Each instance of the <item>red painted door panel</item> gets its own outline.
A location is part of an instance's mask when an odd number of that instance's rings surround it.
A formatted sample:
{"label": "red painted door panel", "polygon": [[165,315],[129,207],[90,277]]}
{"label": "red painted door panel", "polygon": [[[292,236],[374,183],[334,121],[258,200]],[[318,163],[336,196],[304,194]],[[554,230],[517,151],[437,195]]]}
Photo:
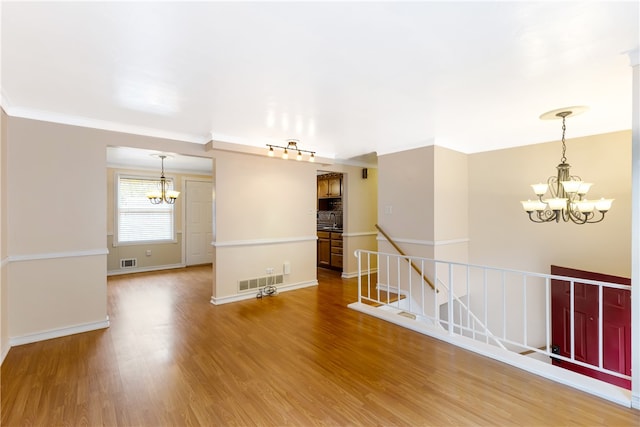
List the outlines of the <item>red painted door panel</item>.
{"label": "red painted door panel", "polygon": [[[631,321],[630,290],[603,288],[603,367],[630,376],[631,364]],[[575,282],[574,287],[574,322],[575,358],[582,362],[598,366],[598,287]],[[570,304],[570,283],[566,281],[551,280],[552,342],[556,347],[559,355],[571,357]],[[551,265],[551,274],[630,285],[630,279]],[[631,386],[630,381],[564,361],[553,359],[553,364],[629,389]]]}

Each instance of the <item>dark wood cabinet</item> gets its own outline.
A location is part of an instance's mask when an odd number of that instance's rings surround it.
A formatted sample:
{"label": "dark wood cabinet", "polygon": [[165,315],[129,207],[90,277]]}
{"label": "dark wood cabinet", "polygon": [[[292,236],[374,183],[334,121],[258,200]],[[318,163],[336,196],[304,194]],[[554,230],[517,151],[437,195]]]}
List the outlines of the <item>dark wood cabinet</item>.
{"label": "dark wood cabinet", "polygon": [[342,195],[342,177],[340,176],[338,177],[333,177],[329,178],[328,183],[329,190],[328,195],[328,197],[341,197]]}
{"label": "dark wood cabinet", "polygon": [[342,270],[343,264],[343,248],[342,233],[337,233],[331,232],[331,266]]}
{"label": "dark wood cabinet", "polygon": [[329,180],[325,178],[319,177],[318,176],[317,187],[317,192],[318,198],[321,198],[328,197],[329,191]]}
{"label": "dark wood cabinet", "polygon": [[343,264],[343,257],[342,234],[338,232],[318,231],[317,234],[318,238],[317,249],[317,265],[320,267],[330,268],[342,270]]}
{"label": "dark wood cabinet", "polygon": [[318,198],[338,198],[342,196],[342,174],[326,174],[318,176],[317,181],[317,192]]}
{"label": "dark wood cabinet", "polygon": [[331,267],[331,245],[330,232],[324,232],[318,231],[317,252],[317,265],[320,267]]}

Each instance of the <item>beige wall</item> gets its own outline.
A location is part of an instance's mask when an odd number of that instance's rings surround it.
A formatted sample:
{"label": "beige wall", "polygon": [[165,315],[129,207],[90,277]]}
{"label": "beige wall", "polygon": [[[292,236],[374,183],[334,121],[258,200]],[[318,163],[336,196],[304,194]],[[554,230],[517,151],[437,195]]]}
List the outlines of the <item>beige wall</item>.
{"label": "beige wall", "polygon": [[85,129],[17,118],[10,118],[7,139],[7,213],[8,297],[8,332],[11,339],[92,323],[106,322],[106,252],[104,237],[106,233],[106,199],[105,148],[99,144],[94,144]]}
{"label": "beige wall", "polygon": [[[159,176],[148,170],[139,170],[112,168],[107,168],[107,247],[109,251],[107,258],[107,270],[109,274],[114,274],[168,267],[184,266],[183,247],[183,234],[184,229],[183,218],[184,209],[183,202],[185,197],[179,197],[174,205],[177,237],[177,242],[154,244],[128,245],[114,246],[115,208],[115,201],[114,197],[116,187],[115,178],[118,173],[136,176],[144,176],[155,177]],[[184,192],[184,184],[187,179],[206,180],[211,180],[211,176],[166,172],[166,177],[174,179],[176,189]],[[137,258],[137,269],[120,269],[120,260],[124,258]],[[146,255],[146,250],[151,250],[151,256]]]}
{"label": "beige wall", "polygon": [[[177,232],[177,238],[176,242],[164,243],[154,243],[135,245],[114,245],[114,238],[113,234],[107,235],[107,247],[109,252],[107,258],[107,271],[109,275],[130,273],[140,271],[146,271],[155,269],[184,267],[182,252],[183,232]],[[120,259],[129,259],[134,257],[137,261],[137,266],[134,268],[120,268]],[[151,250],[151,255],[147,256],[147,250]]]}
{"label": "beige wall", "polygon": [[9,271],[10,294],[9,321],[11,338],[30,341],[29,335],[45,334],[48,332],[104,322],[108,314],[106,310],[106,270],[103,256],[70,257],[16,262],[11,264]]}
{"label": "beige wall", "polygon": [[238,295],[237,281],[265,275],[267,268],[273,267],[277,273],[282,272],[283,263],[288,262],[291,267],[291,274],[285,276],[285,286],[302,286],[316,283],[316,172],[320,170],[343,173],[344,187],[343,207],[345,217],[343,241],[344,247],[344,276],[357,273],[357,264],[353,252],[356,248],[375,249],[375,232],[377,193],[377,171],[370,168],[367,180],[362,178],[362,167],[342,165],[326,165],[304,162],[284,161],[260,155],[256,156],[214,151],[215,163],[214,189],[216,230],[214,302],[225,302]]}
{"label": "beige wall", "polygon": [[[379,185],[379,207],[378,212],[381,226],[398,244],[406,254],[430,258],[462,262],[466,262],[468,258],[468,229],[467,222],[468,210],[467,206],[468,188],[467,155],[437,146],[431,146],[380,156],[378,163],[380,176]],[[381,240],[379,246],[382,252],[397,253],[387,241]]]}
{"label": "beige wall", "polygon": [[555,174],[561,155],[561,146],[559,141],[469,155],[469,204],[471,208],[469,216],[470,242],[470,259],[472,263],[546,273],[552,264],[616,275],[630,277],[631,257],[631,132],[625,131],[567,140],[567,159],[572,166],[571,173],[595,184],[588,194],[589,198],[607,197],[616,199],[610,212],[602,223],[579,225],[568,223],[535,224],[530,222],[519,201],[535,198],[530,184],[546,181],[547,177]]}
{"label": "beige wall", "polygon": [[468,238],[468,155],[437,146],[434,149],[434,162],[433,166],[434,172],[433,207],[434,212],[433,217],[434,227],[433,234],[435,242],[464,240]]}
{"label": "beige wall", "polygon": [[[394,239],[424,241],[434,241],[434,210],[433,206],[434,196],[434,147],[430,146],[381,156],[378,159],[379,178],[378,183],[378,221],[382,228]],[[429,257],[433,254],[429,251],[425,254],[415,254]]]}
{"label": "beige wall", "polygon": [[8,119],[4,110],[0,108],[0,364],[9,350],[8,309],[8,284],[6,262],[7,264],[7,217],[6,213],[7,205],[7,181],[6,177],[7,171],[7,129]]}
{"label": "beige wall", "polygon": [[[344,200],[345,220],[343,238],[343,277],[356,277],[358,270],[357,259],[354,255],[355,249],[361,249],[375,251],[377,246],[375,225],[378,219],[377,213],[378,197],[378,170],[374,168],[368,168],[367,179],[362,179],[362,167],[345,166],[343,173],[345,192]],[[377,268],[374,262],[371,268]]]}
{"label": "beige wall", "polygon": [[219,303],[229,301],[230,297],[238,296],[238,281],[266,275],[266,268],[274,268],[276,273],[282,273],[284,263],[289,261],[292,273],[285,276],[285,284],[291,286],[317,283],[315,266],[316,252],[315,228],[316,186],[315,165],[308,162],[286,161],[274,158],[225,152],[215,152],[214,193],[216,231],[215,236],[215,252],[216,264],[214,269],[215,281],[212,302]]}
{"label": "beige wall", "polygon": [[105,164],[106,152],[103,147],[88,140],[82,128],[58,125],[12,117],[9,130],[8,195],[10,201],[8,208],[8,219],[9,223],[8,244],[11,256],[98,249],[104,249],[106,230],[106,185]]}
{"label": "beige wall", "polygon": [[[446,260],[467,261],[477,264],[547,273],[551,263],[629,277],[630,273],[631,151],[631,135],[629,131],[567,140],[567,155],[573,173],[595,184],[589,194],[591,198],[606,196],[617,199],[604,222],[590,225],[558,224],[534,224],[529,221],[518,201],[534,197],[529,184],[539,182],[554,174],[562,153],[559,141],[470,155],[466,155],[439,147],[428,147],[380,156],[379,161],[379,211],[380,223],[408,254]],[[385,242],[381,242],[381,251],[394,251]]]}

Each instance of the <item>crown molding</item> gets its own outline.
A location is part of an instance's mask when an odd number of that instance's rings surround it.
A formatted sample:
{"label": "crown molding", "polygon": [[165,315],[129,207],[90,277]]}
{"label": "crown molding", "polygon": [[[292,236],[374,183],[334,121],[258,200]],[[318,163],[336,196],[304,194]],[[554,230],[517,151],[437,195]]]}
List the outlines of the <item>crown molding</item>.
{"label": "crown molding", "polygon": [[13,106],[11,102],[3,91],[2,96],[2,105],[8,116],[68,125],[98,129],[103,130],[159,138],[181,141],[200,144],[205,144],[210,141],[209,135],[199,135],[184,133],[166,131],[152,128],[102,120],[80,116],[62,114],[49,111]]}

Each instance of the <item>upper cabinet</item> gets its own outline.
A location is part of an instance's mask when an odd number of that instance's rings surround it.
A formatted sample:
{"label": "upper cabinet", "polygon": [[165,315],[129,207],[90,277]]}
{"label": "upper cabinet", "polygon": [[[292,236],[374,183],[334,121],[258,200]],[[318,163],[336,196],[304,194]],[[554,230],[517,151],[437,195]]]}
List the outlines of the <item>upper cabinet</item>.
{"label": "upper cabinet", "polygon": [[328,179],[324,178],[322,177],[324,176],[318,176],[317,183],[317,192],[318,198],[321,198],[326,197],[329,193],[329,183]]}
{"label": "upper cabinet", "polygon": [[332,198],[341,197],[343,188],[342,183],[342,174],[326,174],[324,175],[319,175],[317,179],[318,198]]}

